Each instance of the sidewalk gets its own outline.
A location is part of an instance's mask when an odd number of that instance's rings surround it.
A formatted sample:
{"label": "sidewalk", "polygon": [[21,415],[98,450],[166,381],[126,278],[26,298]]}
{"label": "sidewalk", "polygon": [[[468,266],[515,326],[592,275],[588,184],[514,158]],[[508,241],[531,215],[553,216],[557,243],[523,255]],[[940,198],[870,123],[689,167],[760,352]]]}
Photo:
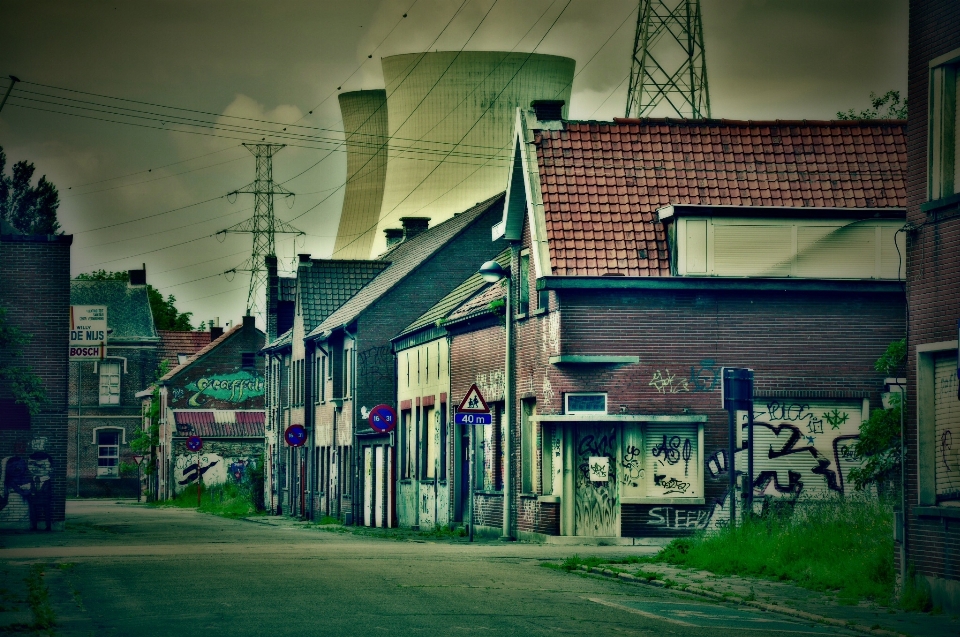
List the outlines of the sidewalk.
{"label": "sidewalk", "polygon": [[906,635],[913,637],[955,637],[960,634],[960,617],[941,614],[907,612],[881,606],[868,602],[852,605],[842,604],[830,593],[813,591],[785,582],[734,576],[719,576],[709,572],[660,564],[609,564],[596,567],[580,566],[580,570],[616,578],[623,582],[678,590],[714,599],[737,603],[768,611],[875,635],[893,636]]}

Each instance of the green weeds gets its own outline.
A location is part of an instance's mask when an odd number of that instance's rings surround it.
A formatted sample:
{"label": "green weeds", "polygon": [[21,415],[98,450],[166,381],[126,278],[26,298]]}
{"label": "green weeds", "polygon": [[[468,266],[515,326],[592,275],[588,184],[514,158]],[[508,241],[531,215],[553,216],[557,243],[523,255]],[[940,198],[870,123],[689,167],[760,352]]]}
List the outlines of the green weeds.
{"label": "green weeds", "polygon": [[154,506],[169,506],[183,508],[192,508],[200,511],[234,519],[258,514],[253,490],[245,483],[227,482],[219,485],[209,486],[202,486],[201,493],[200,507],[197,506],[197,484],[189,485],[173,499],[148,503]]}
{"label": "green weeds", "polygon": [[55,626],[55,615],[49,599],[49,591],[44,581],[45,564],[33,564],[25,580],[27,591],[27,601],[31,609],[34,619],[32,629],[49,631]]}

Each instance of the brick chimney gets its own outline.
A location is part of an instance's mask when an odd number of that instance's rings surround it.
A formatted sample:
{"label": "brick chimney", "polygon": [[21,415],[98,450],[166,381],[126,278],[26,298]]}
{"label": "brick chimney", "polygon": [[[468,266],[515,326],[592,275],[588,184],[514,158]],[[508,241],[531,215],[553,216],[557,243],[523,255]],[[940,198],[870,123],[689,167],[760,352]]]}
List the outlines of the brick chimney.
{"label": "brick chimney", "polygon": [[129,284],[132,286],[141,286],[146,285],[146,268],[144,263],[142,269],[136,270],[128,270]]}
{"label": "brick chimney", "polygon": [[430,218],[428,217],[402,217],[400,220],[402,224],[403,232],[403,240],[405,241],[409,240],[428,229]]}
{"label": "brick chimney", "polygon": [[404,230],[401,228],[389,228],[384,230],[384,233],[386,237],[386,247],[389,248],[401,242],[403,239]]}
{"label": "brick chimney", "polygon": [[245,315],[242,320],[243,322],[243,329],[246,330],[255,328],[255,316]]}
{"label": "brick chimney", "polygon": [[301,265],[305,263],[309,263],[311,259],[311,255],[309,254],[298,254],[299,265],[300,264]]}
{"label": "brick chimney", "polygon": [[562,109],[565,103],[565,100],[535,100],[530,103],[539,121],[556,121],[562,119]]}
{"label": "brick chimney", "polygon": [[211,326],[210,331],[210,341],[212,342],[224,334],[224,327]]}
{"label": "brick chimney", "polygon": [[267,343],[272,342],[277,336],[277,320],[279,291],[278,268],[277,256],[272,255],[265,255],[264,260],[267,271],[267,308],[266,319]]}

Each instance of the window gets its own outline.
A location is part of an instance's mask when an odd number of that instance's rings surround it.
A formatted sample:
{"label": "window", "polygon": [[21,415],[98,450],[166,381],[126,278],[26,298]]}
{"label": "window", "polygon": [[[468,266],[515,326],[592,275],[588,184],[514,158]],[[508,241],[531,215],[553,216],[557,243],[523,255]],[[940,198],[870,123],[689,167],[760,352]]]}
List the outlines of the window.
{"label": "window", "polygon": [[929,98],[930,102],[929,143],[928,196],[930,200],[942,199],[960,192],[960,161],[958,161],[958,134],[960,130],[957,120],[958,111],[957,106],[957,69],[960,64],[960,50],[931,61]]}
{"label": "window", "polygon": [[186,363],[187,362],[189,358],[189,354],[183,353],[178,353],[177,355],[178,365],[182,365]]}
{"label": "window", "polygon": [[519,261],[518,302],[517,313],[526,315],[529,311],[529,264],[530,258],[528,250],[520,253]]}
{"label": "window", "polygon": [[484,491],[498,491],[502,489],[502,448],[503,450],[500,416],[502,412],[502,404],[490,405],[493,416],[493,426],[474,427],[475,455],[475,488]]}
{"label": "window", "polygon": [[521,493],[534,493],[536,488],[535,477],[537,473],[537,462],[536,425],[533,419],[535,415],[535,401],[531,399],[524,399],[521,404],[520,442],[521,446]]}
{"label": "window", "polygon": [[559,427],[548,425],[541,422],[540,427],[541,487],[541,494],[546,495],[558,494],[562,492],[562,458],[561,454],[562,440],[562,432]]}
{"label": "window", "polygon": [[432,407],[424,407],[423,411],[424,453],[425,458],[423,476],[428,479],[433,479],[438,476],[437,467],[439,460],[439,416]]}
{"label": "window", "polygon": [[251,369],[256,367],[256,353],[252,352],[244,352],[241,354],[242,362],[242,367],[246,369]]}
{"label": "window", "polygon": [[702,462],[699,460],[700,434],[697,424],[678,423],[667,425],[647,425],[644,435],[644,455],[649,461],[651,466],[643,474],[647,498],[703,498],[703,489],[701,473]]}
{"label": "window", "polygon": [[327,376],[326,370],[327,364],[326,357],[321,355],[319,362],[319,370],[317,376],[318,386],[317,393],[318,401],[322,403],[326,400],[325,390],[326,386],[325,380]]}
{"label": "window", "polygon": [[352,350],[346,349],[344,352],[344,369],[343,392],[344,397],[349,397],[351,394],[351,386],[352,382],[351,373],[351,360]]}
{"label": "window", "polygon": [[100,383],[99,388],[99,405],[118,405],[120,401],[120,375],[121,373],[119,361],[102,361],[99,366]]}
{"label": "window", "polygon": [[119,449],[121,433],[119,430],[102,430],[97,432],[98,456],[97,478],[114,478],[119,477]]}
{"label": "window", "polygon": [[565,395],[566,404],[565,409],[565,414],[600,413],[607,413],[606,399],[607,397],[606,393],[571,393]]}
{"label": "window", "polygon": [[401,448],[401,477],[408,479],[412,477],[412,461],[415,456],[415,444],[411,421],[411,410],[405,410],[401,412],[401,433],[402,437]]}

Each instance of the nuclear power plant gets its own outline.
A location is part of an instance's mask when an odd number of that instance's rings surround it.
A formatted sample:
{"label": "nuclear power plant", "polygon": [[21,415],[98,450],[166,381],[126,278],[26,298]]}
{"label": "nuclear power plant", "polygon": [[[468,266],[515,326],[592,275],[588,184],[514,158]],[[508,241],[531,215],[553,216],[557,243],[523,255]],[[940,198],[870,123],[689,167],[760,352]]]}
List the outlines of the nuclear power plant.
{"label": "nuclear power plant", "polygon": [[[517,107],[529,107],[533,100],[564,100],[563,117],[567,116],[576,61],[565,57],[539,54],[477,51],[404,54],[381,59],[386,91],[361,91],[342,95],[340,102],[347,140],[348,179],[333,259],[371,258],[386,248],[385,230],[399,226],[401,217],[429,217],[431,227],[504,189]],[[376,105],[377,98],[386,100],[386,113]]]}
{"label": "nuclear power plant", "polygon": [[341,215],[334,250],[334,259],[364,259],[369,258],[379,217],[383,197],[387,165],[387,149],[386,142],[388,138],[386,90],[365,90],[340,94],[339,99],[344,129],[347,157],[347,178]]}

